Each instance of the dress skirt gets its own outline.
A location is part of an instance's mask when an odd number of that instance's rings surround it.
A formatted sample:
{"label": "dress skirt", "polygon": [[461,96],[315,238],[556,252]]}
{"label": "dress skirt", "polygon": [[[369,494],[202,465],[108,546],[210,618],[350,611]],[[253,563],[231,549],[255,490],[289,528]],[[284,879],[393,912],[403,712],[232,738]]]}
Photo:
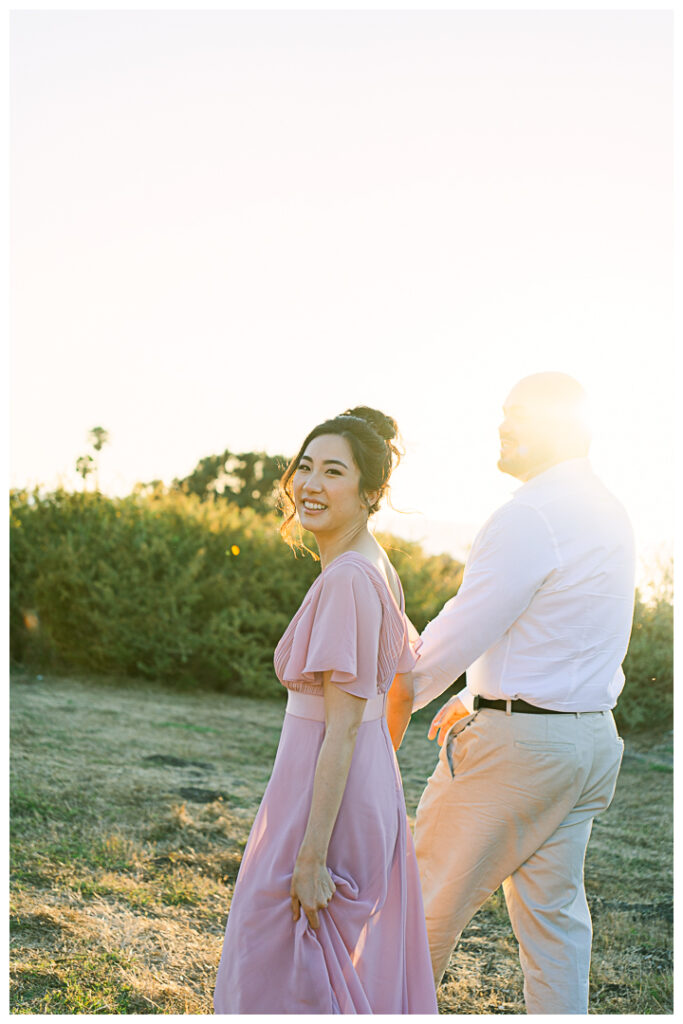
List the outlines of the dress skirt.
{"label": "dress skirt", "polygon": [[215,1013],[377,1014],[436,1013],[437,1009],[416,858],[407,819],[401,779],[384,714],[384,695],[368,701],[358,734],[343,798],[330,842],[327,864],[337,889],[327,907],[319,912],[320,928],[314,931],[302,910],[298,922],[292,920],[289,885],[310,812],[314,774],[325,730],[323,697],[291,691],[273,771],[251,831],[234,890],[214,997]]}

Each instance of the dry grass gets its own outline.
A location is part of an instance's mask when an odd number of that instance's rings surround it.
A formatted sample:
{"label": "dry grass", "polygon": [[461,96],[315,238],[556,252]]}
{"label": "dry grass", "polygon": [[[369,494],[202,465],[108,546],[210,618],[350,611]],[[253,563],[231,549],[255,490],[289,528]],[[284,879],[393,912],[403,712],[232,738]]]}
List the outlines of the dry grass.
{"label": "dry grass", "polygon": [[[273,760],[282,719],[281,705],[206,693],[178,692],[126,681],[108,683],[17,675],[12,684],[12,795],[11,1006],[14,1013],[211,1013],[212,990],[232,888],[244,845]],[[591,1009],[599,1013],[672,1013],[672,896],[670,739],[631,741],[613,807],[596,823],[585,869],[595,928]],[[465,932],[439,996],[442,1013],[523,1013],[521,970],[500,891],[490,899]],[[424,717],[410,729],[401,756],[409,812],[412,816],[436,753],[425,738]]]}

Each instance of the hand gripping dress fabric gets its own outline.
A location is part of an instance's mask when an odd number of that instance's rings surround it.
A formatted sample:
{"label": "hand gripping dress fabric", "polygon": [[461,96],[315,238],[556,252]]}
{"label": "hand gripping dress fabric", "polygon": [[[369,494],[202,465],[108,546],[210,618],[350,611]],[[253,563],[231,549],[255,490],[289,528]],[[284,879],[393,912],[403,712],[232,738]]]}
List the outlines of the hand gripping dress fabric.
{"label": "hand gripping dress fabric", "polygon": [[[332,562],[316,579],[277,647],[274,660],[277,676],[289,691],[287,709],[272,774],[251,831],[233,893],[214,996],[215,1013],[352,1014],[401,1014],[438,1013],[416,859],[407,819],[401,779],[384,714],[386,693],[396,673],[414,667],[418,642],[411,641],[402,601],[399,607],[380,572],[363,556],[349,551]],[[293,923],[289,892],[293,869],[310,811],[315,768],[325,731],[322,681],[325,670],[343,690],[367,700],[342,801],[329,846],[327,864],[337,888],[328,906],[319,912],[320,928],[314,931],[304,913]]]}

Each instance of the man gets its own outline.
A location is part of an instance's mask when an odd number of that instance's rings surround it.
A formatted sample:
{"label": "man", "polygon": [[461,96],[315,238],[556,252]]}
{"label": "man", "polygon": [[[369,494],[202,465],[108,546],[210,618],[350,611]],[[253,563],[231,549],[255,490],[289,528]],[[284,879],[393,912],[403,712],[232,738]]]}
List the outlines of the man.
{"label": "man", "polygon": [[[438,986],[460,933],[488,896],[502,883],[512,926],[519,944],[528,1013],[587,1013],[591,923],[583,882],[583,862],[594,816],[610,805],[624,749],[611,713],[624,682],[621,664],[627,649],[633,613],[635,556],[632,530],[623,508],[592,472],[587,456],[590,438],[583,414],[584,394],[578,382],[562,373],[541,373],[520,380],[504,402],[499,468],[523,482],[512,498],[489,518],[472,545],[460,590],[427,627],[412,681],[415,711],[435,698],[467,669],[467,687],[442,707],[430,725],[430,739],[438,733],[442,753],[418,806],[415,835],[435,979]],[[410,677],[401,677],[394,702],[412,693]]]}

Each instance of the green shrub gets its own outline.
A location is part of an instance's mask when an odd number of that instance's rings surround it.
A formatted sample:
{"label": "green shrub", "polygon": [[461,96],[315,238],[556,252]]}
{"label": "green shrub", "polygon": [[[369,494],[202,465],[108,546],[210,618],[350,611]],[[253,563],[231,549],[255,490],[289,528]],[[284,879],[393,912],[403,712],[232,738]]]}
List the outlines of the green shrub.
{"label": "green shrub", "polygon": [[[61,490],[45,495],[20,491],[11,494],[10,573],[11,654],[17,661],[36,666],[186,681],[237,693],[265,696],[282,693],[272,668],[273,650],[320,568],[308,554],[296,558],[279,537],[277,517],[225,502],[203,502],[196,496],[159,487],[150,493],[140,491],[119,500],[95,492],[71,493]],[[418,545],[391,541],[401,548],[392,552],[408,596],[407,610],[420,630],[456,588],[461,567],[447,556],[426,557]]]}
{"label": "green shrub", "polygon": [[648,601],[644,600],[641,594],[637,593],[632,632],[627,655],[624,662],[625,685],[615,711],[615,719],[621,732],[644,730],[669,730],[673,728],[673,603],[668,594],[658,594]]}
{"label": "green shrub", "polygon": [[[171,680],[184,679],[245,693],[277,692],[272,670],[272,650],[316,572],[311,560],[299,560],[292,571],[292,554],[279,540],[273,523],[249,510],[200,502],[197,497],[159,490],[149,497],[139,494],[113,500],[96,493],[13,494],[12,502],[10,561],[11,577],[11,653],[19,661],[35,659],[36,652],[57,667]],[[40,628],[31,630],[31,613],[36,613]]]}
{"label": "green shrub", "polygon": [[[272,667],[273,650],[320,568],[308,554],[295,557],[278,535],[279,518],[223,501],[202,502],[198,496],[158,487],[150,492],[141,489],[122,499],[109,498],[97,492],[10,493],[10,648],[13,659],[37,669],[50,668],[188,682],[230,692],[258,696],[282,695]],[[673,611],[671,593],[665,586],[647,600],[638,594],[632,636],[624,666],[626,681],[615,715],[621,731],[672,728],[673,686]],[[400,575],[406,595],[406,611],[420,632],[461,585],[462,566],[448,555],[426,556],[419,544],[387,535],[379,535]]]}

